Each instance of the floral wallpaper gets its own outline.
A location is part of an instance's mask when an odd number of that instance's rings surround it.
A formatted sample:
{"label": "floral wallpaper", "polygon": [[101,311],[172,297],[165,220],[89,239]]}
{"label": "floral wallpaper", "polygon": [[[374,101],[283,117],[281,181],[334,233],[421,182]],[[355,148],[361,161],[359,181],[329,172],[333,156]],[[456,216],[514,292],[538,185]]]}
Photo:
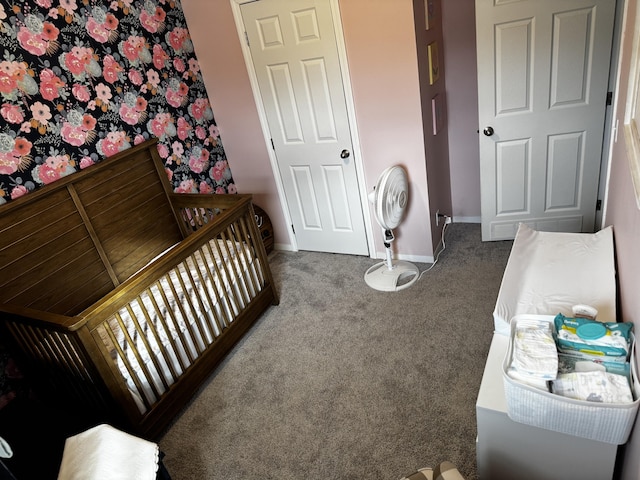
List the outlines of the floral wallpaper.
{"label": "floral wallpaper", "polygon": [[158,151],[165,162],[167,174],[176,192],[201,193],[237,193],[220,138],[181,6],[176,0],[0,0],[0,204],[19,197],[152,137],[159,138]]}

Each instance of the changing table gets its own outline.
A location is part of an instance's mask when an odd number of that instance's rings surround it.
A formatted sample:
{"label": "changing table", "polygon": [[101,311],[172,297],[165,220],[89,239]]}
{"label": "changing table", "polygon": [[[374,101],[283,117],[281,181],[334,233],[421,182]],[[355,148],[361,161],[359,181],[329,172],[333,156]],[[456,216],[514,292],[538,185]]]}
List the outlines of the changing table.
{"label": "changing table", "polygon": [[555,315],[559,312],[572,317],[572,305],[589,304],[598,310],[598,321],[616,321],[616,284],[612,228],[607,228],[594,234],[537,232],[522,223],[516,236],[503,278],[494,313],[494,332],[476,404],[477,424],[477,463],[479,476],[481,480],[583,480],[610,480],[613,475],[619,445],[574,436],[515,422],[508,417],[503,378],[502,364],[509,345],[509,321],[518,314]]}

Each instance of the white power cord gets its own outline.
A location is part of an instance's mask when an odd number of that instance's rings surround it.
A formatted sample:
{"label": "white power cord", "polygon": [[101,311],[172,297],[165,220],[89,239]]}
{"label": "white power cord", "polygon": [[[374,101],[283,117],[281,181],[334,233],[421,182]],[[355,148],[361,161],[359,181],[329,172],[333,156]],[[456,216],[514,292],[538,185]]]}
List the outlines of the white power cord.
{"label": "white power cord", "polygon": [[437,252],[441,244],[442,248],[435,256],[433,264],[428,268],[421,272],[419,279],[422,278],[423,274],[431,270],[436,264],[438,260],[441,253],[446,249],[445,238],[445,233],[447,226],[451,223],[451,217],[445,215],[445,221],[442,230],[441,239],[436,249]]}

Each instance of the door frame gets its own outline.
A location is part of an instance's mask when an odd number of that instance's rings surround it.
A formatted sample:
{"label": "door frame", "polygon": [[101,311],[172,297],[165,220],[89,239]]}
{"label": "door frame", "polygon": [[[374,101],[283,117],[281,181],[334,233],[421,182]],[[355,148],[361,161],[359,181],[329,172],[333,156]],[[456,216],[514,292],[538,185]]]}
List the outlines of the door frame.
{"label": "door frame", "polygon": [[[351,142],[360,200],[360,206],[362,210],[367,246],[370,258],[375,258],[375,248],[373,240],[371,216],[366,188],[362,158],[353,99],[344,38],[338,0],[329,0],[331,9],[339,62],[342,75],[342,85],[345,96],[347,115],[350,128]],[[271,146],[271,135],[268,124],[262,96],[260,91],[251,53],[244,34],[245,29],[241,11],[242,4],[265,0],[230,0],[232,11],[255,102],[264,139],[277,189],[282,211],[285,219],[290,242],[293,251],[298,251],[298,244],[294,233],[290,214],[275,152]]]}

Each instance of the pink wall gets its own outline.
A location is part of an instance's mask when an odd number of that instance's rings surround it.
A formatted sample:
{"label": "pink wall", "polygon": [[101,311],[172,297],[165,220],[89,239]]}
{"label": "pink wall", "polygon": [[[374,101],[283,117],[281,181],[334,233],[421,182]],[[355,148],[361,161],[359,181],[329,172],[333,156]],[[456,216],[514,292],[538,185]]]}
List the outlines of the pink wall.
{"label": "pink wall", "polygon": [[[608,193],[605,203],[605,225],[613,225],[614,231],[619,288],[620,306],[619,316],[621,320],[634,323],[637,336],[640,323],[640,257],[637,250],[640,243],[640,211],[637,206],[630,172],[625,140],[623,132],[624,114],[627,97],[628,80],[630,67],[632,38],[638,0],[627,0],[627,11],[624,29],[627,33],[623,37],[617,93],[616,110],[614,118],[618,120],[620,128],[617,137],[617,142],[613,142],[610,163],[610,175],[608,183]],[[625,449],[623,469],[621,479],[626,480],[635,480],[640,478],[640,432],[636,421],[636,427]]]}
{"label": "pink wall", "polygon": [[[402,164],[407,170],[410,182],[410,206],[403,222],[395,232],[397,252],[411,256],[431,256],[433,252],[430,229],[430,213],[428,199],[424,141],[412,0],[344,0],[340,4],[359,133],[368,192],[375,184],[378,176],[386,167],[396,164]],[[384,251],[377,223],[372,219],[377,252]]]}
{"label": "pink wall", "polygon": [[[380,173],[388,166],[401,163],[408,170],[411,192],[411,202],[404,221],[396,232],[395,250],[407,258],[427,258],[433,256],[427,186],[424,144],[412,0],[342,0],[340,6],[362,154],[367,193],[372,190]],[[289,241],[263,136],[229,1],[183,0],[182,4],[227,155],[239,193],[256,193],[256,203],[267,211],[274,226],[275,242],[285,249]],[[371,216],[376,251],[382,253],[384,249],[376,220]]]}
{"label": "pink wall", "polygon": [[276,244],[289,244],[287,230],[260,124],[229,1],[183,0],[182,5],[206,87],[228,160],[239,193],[253,193],[254,202],[265,210],[271,219],[274,230],[274,240]]}
{"label": "pink wall", "polygon": [[[426,30],[425,0],[414,0],[415,32],[418,66],[420,74],[420,80],[422,115],[424,129],[424,143],[426,154],[427,179],[429,206],[434,220],[436,212],[452,217],[451,190],[450,186],[447,106],[449,99],[447,94],[446,83],[448,77],[444,53],[441,0],[431,0],[431,14],[430,29]],[[432,84],[430,80],[430,68],[428,52],[429,45],[435,45],[438,53],[438,79]],[[441,103],[441,127],[434,135],[432,100],[437,97]],[[431,226],[431,232],[436,248],[441,236],[443,223],[432,221]]]}
{"label": "pink wall", "polygon": [[480,203],[480,175],[478,133],[478,105],[475,24],[475,6],[472,0],[442,0],[444,51],[446,67],[446,86],[449,93],[447,100],[448,107],[449,164],[451,180],[451,192],[454,221],[459,222],[479,223],[481,214]]}

